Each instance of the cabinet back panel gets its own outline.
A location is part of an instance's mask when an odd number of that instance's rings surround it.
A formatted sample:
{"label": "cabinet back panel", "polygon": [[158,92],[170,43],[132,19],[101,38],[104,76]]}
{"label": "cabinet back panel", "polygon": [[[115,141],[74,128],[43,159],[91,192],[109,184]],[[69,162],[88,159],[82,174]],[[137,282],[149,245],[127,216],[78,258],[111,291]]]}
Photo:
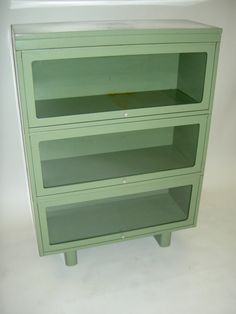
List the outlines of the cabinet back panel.
{"label": "cabinet back panel", "polygon": [[75,59],[67,59],[35,61],[32,64],[33,70],[34,92],[36,100],[51,99],[55,99],[93,95],[110,94],[140,91],[155,90],[175,89],[177,85],[178,64],[179,54],[160,54],[158,55],[119,56],[113,57],[79,58]]}
{"label": "cabinet back panel", "polygon": [[155,147],[169,145],[173,143],[173,127],[168,127],[164,128],[144,130],[107,134],[90,136],[78,137],[64,139],[45,141],[40,143],[40,154],[41,160],[51,160],[89,155],[111,152],[116,152],[126,150],[131,150],[148,147]]}

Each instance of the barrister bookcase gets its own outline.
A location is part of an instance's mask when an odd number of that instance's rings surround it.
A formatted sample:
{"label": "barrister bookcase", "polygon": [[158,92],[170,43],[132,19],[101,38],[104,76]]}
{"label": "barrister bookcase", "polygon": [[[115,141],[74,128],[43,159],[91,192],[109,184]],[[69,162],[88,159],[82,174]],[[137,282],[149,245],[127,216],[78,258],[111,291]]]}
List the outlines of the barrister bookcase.
{"label": "barrister bookcase", "polygon": [[77,250],[91,246],[153,235],[161,247],[169,246],[172,232],[196,225],[211,116],[221,29],[189,21],[175,20],[81,22],[17,25],[11,26],[22,131],[34,222],[40,255],[64,253],[66,266],[75,265],[77,261]]}

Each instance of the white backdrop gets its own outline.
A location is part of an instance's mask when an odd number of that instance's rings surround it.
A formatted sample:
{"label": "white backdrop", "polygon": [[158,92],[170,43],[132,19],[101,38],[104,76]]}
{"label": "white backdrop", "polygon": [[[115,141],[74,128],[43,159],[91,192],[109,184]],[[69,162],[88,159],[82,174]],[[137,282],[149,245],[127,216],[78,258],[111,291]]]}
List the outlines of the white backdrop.
{"label": "white backdrop", "polygon": [[[235,258],[236,246],[235,242],[236,166],[236,57],[236,0],[217,0],[207,1],[191,6],[130,6],[91,6],[14,9],[10,9],[10,0],[0,0],[0,158],[0,292],[0,314],[39,314],[43,313],[60,314],[123,313],[152,314],[189,313],[234,314],[236,306],[235,285]],[[79,266],[72,269],[65,268],[56,255],[39,259],[31,218],[16,97],[10,40],[10,24],[39,22],[126,19],[188,19],[218,26],[224,28],[220,53],[213,114],[202,199],[198,229],[181,231],[173,237],[173,245],[168,249],[161,251],[157,249],[152,239],[143,239],[81,251],[79,255]]]}
{"label": "white backdrop", "polygon": [[154,4],[163,5],[171,5],[175,4],[182,5],[186,5],[193,4],[206,1],[207,0],[11,0],[11,8],[15,9],[16,8],[28,8],[51,7],[60,6],[62,7],[86,5],[131,5],[136,4],[141,5],[139,4],[146,5]]}
{"label": "white backdrop", "polygon": [[29,215],[29,205],[27,191],[25,170],[17,107],[10,43],[10,24],[21,23],[86,20],[137,19],[173,18],[190,19],[218,26],[223,28],[223,34],[219,62],[213,114],[204,185],[204,190],[215,189],[236,189],[236,115],[235,91],[236,87],[236,39],[235,35],[236,25],[236,1],[216,0],[204,2],[196,5],[187,6],[101,6],[50,8],[24,9],[10,10],[10,1],[0,1],[0,24],[0,48],[1,89],[0,96],[1,100],[0,105],[1,110],[0,119],[1,152],[0,156],[1,174],[0,179],[1,202],[0,221],[24,219]]}

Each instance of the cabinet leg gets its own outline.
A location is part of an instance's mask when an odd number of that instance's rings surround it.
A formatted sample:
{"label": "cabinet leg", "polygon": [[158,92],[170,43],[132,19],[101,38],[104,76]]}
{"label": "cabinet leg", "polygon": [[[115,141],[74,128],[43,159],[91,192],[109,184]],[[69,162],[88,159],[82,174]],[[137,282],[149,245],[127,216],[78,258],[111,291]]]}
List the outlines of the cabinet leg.
{"label": "cabinet leg", "polygon": [[65,263],[68,266],[73,266],[77,264],[77,251],[68,251],[70,252],[66,252],[64,253]]}
{"label": "cabinet leg", "polygon": [[170,245],[171,239],[171,232],[164,232],[160,234],[155,236],[154,237],[158,243],[161,247],[168,247]]}

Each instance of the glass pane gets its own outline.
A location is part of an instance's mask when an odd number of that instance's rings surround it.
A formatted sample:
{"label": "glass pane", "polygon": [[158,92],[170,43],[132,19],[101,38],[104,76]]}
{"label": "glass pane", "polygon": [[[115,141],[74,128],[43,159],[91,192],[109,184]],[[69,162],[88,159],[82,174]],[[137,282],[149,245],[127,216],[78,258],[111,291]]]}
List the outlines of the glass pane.
{"label": "glass pane", "polygon": [[196,155],[199,131],[199,124],[189,125],[152,129],[90,136],[53,140],[41,142],[39,145],[43,182],[45,188],[88,182],[149,173],[160,171],[190,167],[195,164]]}
{"label": "glass pane", "polygon": [[46,208],[46,213],[49,235],[49,240],[50,244],[55,244],[106,235],[154,226],[186,220],[188,217],[191,197],[192,185],[166,189],[161,190],[99,200],[73,204],[62,206],[54,206]]}
{"label": "glass pane", "polygon": [[38,61],[34,61],[32,65],[36,114],[38,118],[43,118],[92,113],[144,108],[198,103],[202,101],[204,85],[207,55],[206,53],[171,53],[167,54],[160,54],[82,58]]}

